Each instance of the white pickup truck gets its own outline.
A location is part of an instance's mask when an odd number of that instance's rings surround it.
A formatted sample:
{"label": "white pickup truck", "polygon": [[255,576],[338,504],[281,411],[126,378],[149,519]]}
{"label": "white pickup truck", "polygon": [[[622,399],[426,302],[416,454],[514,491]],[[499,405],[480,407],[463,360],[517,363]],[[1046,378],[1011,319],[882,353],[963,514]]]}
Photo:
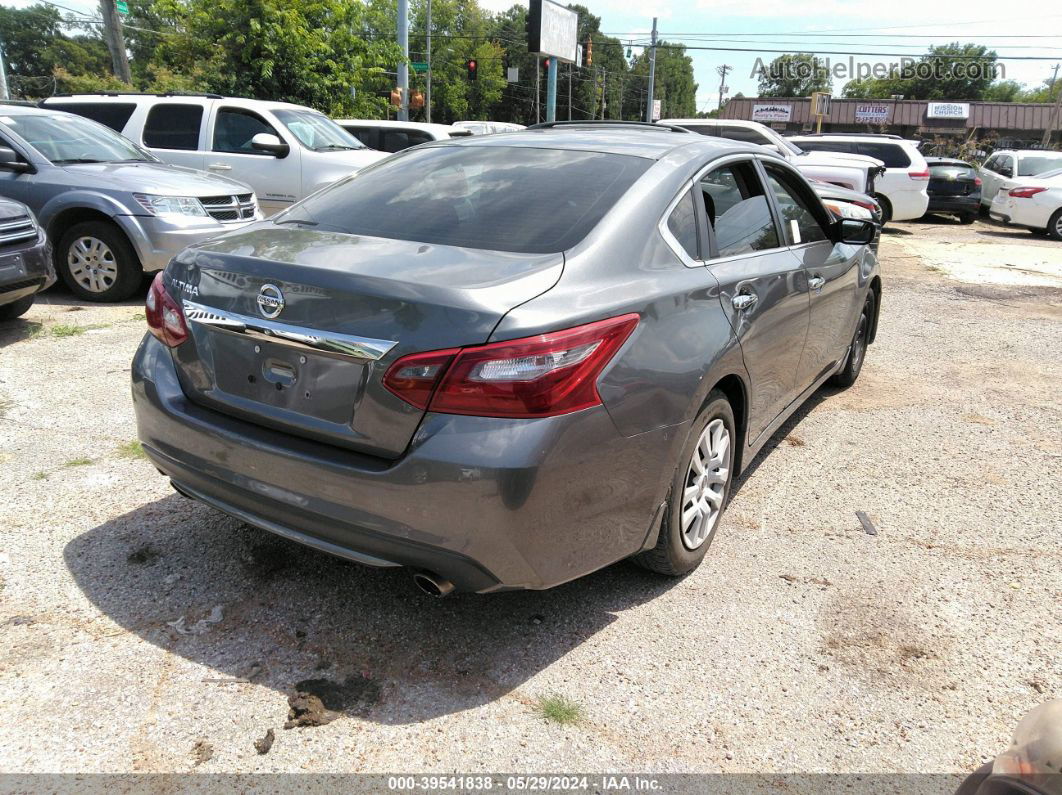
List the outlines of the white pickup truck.
{"label": "white pickup truck", "polygon": [[696,133],[766,146],[781,155],[808,178],[817,180],[868,195],[874,196],[874,180],[885,171],[883,161],[863,155],[828,152],[812,152],[804,151],[771,128],[758,122],[738,120],[692,119],[666,119],[657,123],[680,126]]}
{"label": "white pickup truck", "polygon": [[271,215],[325,186],[389,155],[372,150],[323,114],[303,106],[286,103],[206,95],[97,94],[50,97],[41,106],[74,113],[107,125],[169,164],[204,170],[240,181],[253,188],[265,216]]}

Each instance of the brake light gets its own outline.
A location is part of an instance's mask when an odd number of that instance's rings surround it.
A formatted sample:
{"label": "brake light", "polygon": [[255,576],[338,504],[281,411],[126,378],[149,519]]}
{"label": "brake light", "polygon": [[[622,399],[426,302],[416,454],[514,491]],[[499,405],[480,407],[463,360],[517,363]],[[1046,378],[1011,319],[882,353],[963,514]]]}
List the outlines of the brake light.
{"label": "brake light", "polygon": [[912,171],[908,172],[908,176],[913,180],[930,180],[930,173],[928,169],[923,171]]}
{"label": "brake light", "polygon": [[850,203],[852,203],[869,211],[872,213],[878,212],[880,208],[876,204],[868,202],[858,200],[854,200]]}
{"label": "brake light", "polygon": [[1036,195],[1047,190],[1047,188],[1041,187],[1020,187],[1009,190],[1009,196],[1017,198],[1031,198]]}
{"label": "brake light", "polygon": [[163,273],[159,272],[153,280],[145,302],[145,314],[150,333],[169,347],[175,347],[188,340],[189,332],[182,307],[168,294],[163,284]]}
{"label": "brake light", "polygon": [[974,181],[974,185],[976,186],[980,186],[983,184],[981,178],[979,177],[975,177]]}
{"label": "brake light", "polygon": [[410,404],[439,413],[518,418],[546,417],[573,412],[602,403],[596,385],[597,378],[638,324],[639,315],[629,314],[548,334],[456,350],[442,350],[402,357],[390,367],[384,378],[385,387]]}

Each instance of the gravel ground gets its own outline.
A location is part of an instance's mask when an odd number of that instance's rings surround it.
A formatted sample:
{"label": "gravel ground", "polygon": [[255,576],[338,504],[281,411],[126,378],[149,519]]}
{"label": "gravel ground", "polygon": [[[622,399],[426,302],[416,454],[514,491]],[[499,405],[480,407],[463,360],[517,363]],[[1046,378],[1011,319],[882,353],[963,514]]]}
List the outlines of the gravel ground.
{"label": "gravel ground", "polygon": [[[991,264],[1004,244],[1013,267],[1062,261],[1062,244],[986,225],[941,224],[894,224],[881,246],[885,286],[880,332],[857,385],[844,393],[822,391],[781,430],[742,482],[704,566],[683,580],[664,580],[624,563],[549,592],[426,599],[403,572],[366,570],[272,537],[176,495],[128,443],[136,438],[128,391],[128,363],[144,330],[141,304],[89,307],[53,290],[21,321],[0,326],[0,765],[3,771],[704,771],[967,771],[1004,748],[1020,715],[1062,691],[1060,415],[1062,288],[1048,285],[964,281],[939,264],[947,245],[964,242],[963,256]],[[316,678],[337,683],[325,700],[341,708],[326,725],[284,729],[295,683]],[[576,702],[583,717],[572,725],[547,722],[535,707],[550,694]],[[272,728],[276,740],[264,755],[254,745]],[[879,533],[865,533],[854,512],[865,511]]]}

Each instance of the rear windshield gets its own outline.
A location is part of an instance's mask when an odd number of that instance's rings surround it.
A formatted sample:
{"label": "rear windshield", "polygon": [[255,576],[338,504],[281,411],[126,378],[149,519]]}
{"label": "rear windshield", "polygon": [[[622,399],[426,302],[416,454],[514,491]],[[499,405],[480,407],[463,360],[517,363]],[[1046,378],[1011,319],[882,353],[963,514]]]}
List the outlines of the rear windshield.
{"label": "rear windshield", "polygon": [[978,174],[973,167],[965,164],[930,164],[930,172],[931,178],[948,180],[955,179],[973,179]]}
{"label": "rear windshield", "polygon": [[1035,176],[1041,174],[1046,171],[1056,169],[1062,166],[1062,153],[1054,153],[1046,152],[1041,155],[1023,155],[1019,157],[1018,176]]}
{"label": "rear windshield", "polygon": [[70,112],[103,124],[120,133],[136,108],[134,103],[110,103],[66,102],[49,102],[45,105],[45,109]]}
{"label": "rear windshield", "polygon": [[274,219],[303,219],[325,228],[351,234],[491,250],[525,253],[551,253],[567,250],[584,238],[624,193],[652,164],[651,159],[593,152],[512,147],[438,146],[412,151],[383,162],[314,195]]}

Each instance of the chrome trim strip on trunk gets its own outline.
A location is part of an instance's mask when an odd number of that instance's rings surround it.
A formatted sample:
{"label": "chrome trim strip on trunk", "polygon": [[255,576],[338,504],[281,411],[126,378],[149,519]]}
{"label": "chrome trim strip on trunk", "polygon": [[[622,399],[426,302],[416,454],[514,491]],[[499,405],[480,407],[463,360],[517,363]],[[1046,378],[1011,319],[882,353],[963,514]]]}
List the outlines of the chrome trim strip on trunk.
{"label": "chrome trim strip on trunk", "polygon": [[188,321],[234,333],[243,334],[297,347],[373,361],[381,359],[396,345],[397,341],[380,340],[333,332],[323,332],[222,310],[185,300],[183,306],[185,316]]}

